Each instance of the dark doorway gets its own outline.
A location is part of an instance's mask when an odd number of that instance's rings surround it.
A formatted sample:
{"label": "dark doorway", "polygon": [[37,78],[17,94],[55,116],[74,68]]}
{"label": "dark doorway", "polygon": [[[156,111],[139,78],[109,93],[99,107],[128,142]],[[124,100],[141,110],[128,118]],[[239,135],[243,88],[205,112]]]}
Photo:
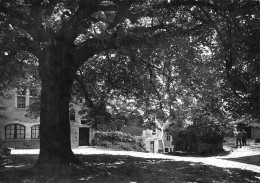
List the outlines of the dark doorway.
{"label": "dark doorway", "polygon": [[248,138],[251,138],[251,127],[245,127],[244,129],[247,133]]}
{"label": "dark doorway", "polygon": [[79,146],[88,146],[90,145],[89,140],[90,128],[79,128]]}
{"label": "dark doorway", "polygon": [[154,153],[154,141],[150,141],[150,152]]}
{"label": "dark doorway", "polygon": [[165,149],[165,153],[168,153],[169,152],[169,148],[166,147]]}

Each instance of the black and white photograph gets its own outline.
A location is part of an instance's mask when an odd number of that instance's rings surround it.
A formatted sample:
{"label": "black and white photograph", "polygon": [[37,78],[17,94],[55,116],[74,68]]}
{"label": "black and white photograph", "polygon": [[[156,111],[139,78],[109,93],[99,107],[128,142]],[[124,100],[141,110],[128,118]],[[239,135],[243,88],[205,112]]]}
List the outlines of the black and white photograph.
{"label": "black and white photograph", "polygon": [[0,183],[165,183],[260,183],[260,14],[260,0],[0,0]]}

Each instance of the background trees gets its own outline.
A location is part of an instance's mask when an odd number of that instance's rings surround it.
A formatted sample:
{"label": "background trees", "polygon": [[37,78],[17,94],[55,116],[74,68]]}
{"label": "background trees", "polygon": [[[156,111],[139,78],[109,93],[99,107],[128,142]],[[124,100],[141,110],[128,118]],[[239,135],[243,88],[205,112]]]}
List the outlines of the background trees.
{"label": "background trees", "polygon": [[[82,91],[86,99],[87,113],[92,114],[92,120],[98,120],[119,119],[119,125],[130,112],[125,102],[128,99],[135,99],[136,103],[133,108],[139,108],[149,116],[149,112],[160,110],[164,120],[170,117],[184,119],[179,114],[186,115],[190,113],[190,109],[202,106],[215,113],[233,111],[240,115],[247,115],[258,118],[259,110],[259,70],[258,27],[252,27],[257,19],[258,3],[253,1],[185,1],[113,0],[109,1],[95,0],[73,0],[29,0],[11,1],[4,0],[0,3],[1,43],[1,70],[5,73],[1,79],[1,88],[8,80],[15,81],[14,77],[9,76],[16,72],[18,78],[23,72],[18,66],[38,67],[42,87],[41,94],[41,139],[41,151],[37,166],[41,169],[57,168],[70,165],[77,162],[73,155],[70,145],[69,116],[69,103],[73,84],[76,79],[78,85],[87,84],[81,87],[87,89]],[[101,110],[103,115],[96,116]],[[120,106],[120,111],[113,106]],[[115,105],[118,100],[120,104]]]}

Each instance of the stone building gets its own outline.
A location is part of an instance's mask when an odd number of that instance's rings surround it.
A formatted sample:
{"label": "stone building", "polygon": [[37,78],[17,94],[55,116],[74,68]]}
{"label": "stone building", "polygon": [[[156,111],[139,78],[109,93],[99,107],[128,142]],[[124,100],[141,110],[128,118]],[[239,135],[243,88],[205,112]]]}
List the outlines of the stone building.
{"label": "stone building", "polygon": [[[40,122],[39,118],[33,119],[25,117],[27,107],[30,103],[34,101],[37,92],[36,90],[32,90],[28,89],[19,90],[15,89],[8,92],[5,97],[0,97],[0,107],[3,107],[7,110],[0,110],[0,116],[4,116],[0,118],[0,145],[1,145],[13,148],[39,148],[39,134]],[[71,139],[71,144],[73,148],[80,146],[87,146],[92,145],[92,141],[94,136],[94,130],[89,126],[87,124],[86,120],[82,119],[78,112],[81,108],[80,102],[78,105],[74,105],[70,117]]]}
{"label": "stone building", "polygon": [[252,123],[251,123],[249,127],[251,131],[250,132],[250,138],[253,139],[260,139],[260,123],[256,121]]}
{"label": "stone building", "polygon": [[171,135],[168,132],[164,132],[160,129],[157,128],[152,130],[148,129],[143,130],[143,134],[142,136],[144,140],[145,146],[146,144],[146,149],[148,152],[155,153],[162,153],[173,152],[174,147],[173,144],[173,139]]}

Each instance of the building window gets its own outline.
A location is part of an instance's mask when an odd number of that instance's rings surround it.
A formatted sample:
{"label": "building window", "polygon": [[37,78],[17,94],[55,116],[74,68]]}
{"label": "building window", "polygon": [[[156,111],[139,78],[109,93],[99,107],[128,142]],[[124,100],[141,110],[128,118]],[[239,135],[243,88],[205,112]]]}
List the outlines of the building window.
{"label": "building window", "polygon": [[10,124],[12,125],[7,125],[5,128],[5,138],[8,139],[25,139],[25,126],[17,124]]}
{"label": "building window", "polygon": [[40,137],[40,130],[39,132],[40,125],[34,125],[36,126],[32,126],[31,131],[31,138],[34,139],[39,139]]}
{"label": "building window", "polygon": [[87,120],[83,119],[81,119],[81,124],[87,124]]}
{"label": "building window", "polygon": [[152,132],[153,135],[157,134],[156,133],[156,129],[153,129]]}
{"label": "building window", "polygon": [[72,109],[70,111],[70,118],[68,119],[72,120],[75,120],[75,111],[76,110]]}
{"label": "building window", "polygon": [[170,136],[167,132],[167,141],[171,141],[171,134]]}
{"label": "building window", "polygon": [[18,96],[17,99],[17,108],[25,108],[25,106],[26,98],[22,96]]}

